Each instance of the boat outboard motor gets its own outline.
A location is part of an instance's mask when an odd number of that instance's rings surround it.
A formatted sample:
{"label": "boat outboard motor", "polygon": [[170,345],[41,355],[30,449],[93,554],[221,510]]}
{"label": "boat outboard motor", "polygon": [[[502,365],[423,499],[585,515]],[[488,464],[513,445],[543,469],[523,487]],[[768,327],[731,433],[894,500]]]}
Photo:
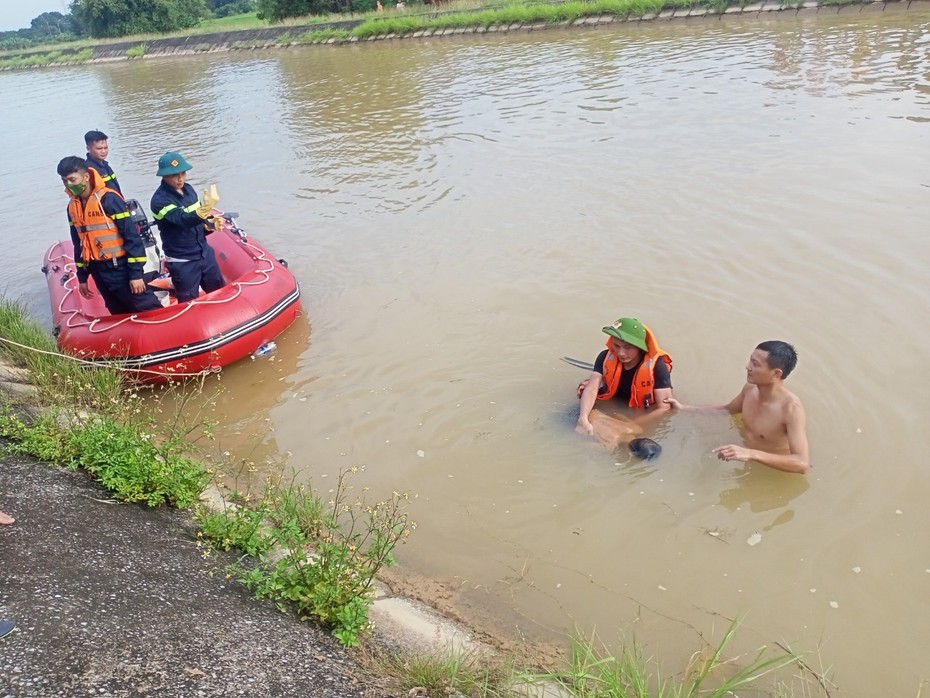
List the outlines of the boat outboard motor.
{"label": "boat outboard motor", "polygon": [[159,276],[162,270],[162,254],[155,236],[147,217],[145,210],[136,199],[127,199],[126,203],[130,216],[130,220],[136,227],[145,246],[147,260],[144,266],[143,280],[147,283]]}
{"label": "boat outboard motor", "polygon": [[146,247],[155,246],[156,240],[152,231],[145,211],[137,200],[133,199],[125,200],[130,214],[130,219],[136,226],[140,236]]}

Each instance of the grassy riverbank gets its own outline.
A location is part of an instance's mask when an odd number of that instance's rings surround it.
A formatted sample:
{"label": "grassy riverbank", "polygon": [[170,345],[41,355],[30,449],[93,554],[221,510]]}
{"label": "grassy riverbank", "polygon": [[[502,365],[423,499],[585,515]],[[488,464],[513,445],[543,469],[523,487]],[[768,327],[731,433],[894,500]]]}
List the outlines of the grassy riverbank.
{"label": "grassy riverbank", "polygon": [[913,3],[900,1],[846,0],[702,0],[569,0],[562,2],[540,2],[529,0],[490,3],[479,0],[461,0],[443,5],[436,11],[429,11],[422,5],[410,4],[406,10],[294,18],[271,26],[251,14],[206,21],[194,29],[165,35],[139,35],[104,41],[83,41],[31,49],[27,52],[0,52],[0,69],[16,69],[64,64],[78,64],[96,60],[137,59],[166,52],[176,53],[182,38],[185,51],[246,50],[308,44],[335,44],[387,38],[424,37],[453,33],[476,33],[604,23],[612,21],[642,21],[666,19],[783,13],[793,17],[800,12],[837,11],[841,6],[884,8],[886,4],[907,8]]}
{"label": "grassy riverbank", "polygon": [[10,440],[7,450],[88,472],[121,501],[192,509],[201,526],[203,543],[225,549],[237,547],[247,556],[232,573],[260,598],[270,598],[282,607],[323,624],[347,647],[355,644],[368,625],[367,613],[377,572],[392,561],[392,549],[409,535],[414,526],[406,514],[408,495],[395,493],[373,505],[353,492],[350,471],[340,474],[336,495],[317,494],[312,488],[269,482],[262,497],[254,501],[233,492],[218,510],[200,504],[202,494],[209,484],[223,480],[225,464],[207,467],[204,446],[211,438],[211,424],[202,416],[215,396],[206,392],[203,381],[142,390],[125,383],[116,369],[88,364],[58,353],[51,336],[29,319],[22,304],[0,300],[0,355],[13,370],[24,369],[36,390],[0,394],[0,436]]}

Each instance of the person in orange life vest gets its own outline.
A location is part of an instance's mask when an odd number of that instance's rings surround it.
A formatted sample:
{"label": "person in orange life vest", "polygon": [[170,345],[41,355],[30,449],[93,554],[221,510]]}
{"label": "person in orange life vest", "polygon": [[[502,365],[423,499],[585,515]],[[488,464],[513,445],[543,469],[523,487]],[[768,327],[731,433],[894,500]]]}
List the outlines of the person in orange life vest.
{"label": "person in orange life vest", "polygon": [[88,285],[88,278],[92,276],[109,312],[115,314],[146,311],[161,308],[161,304],[143,280],[143,267],[147,259],[144,244],[120,194],[104,186],[102,178],[96,170],[88,167],[84,159],[76,156],[62,158],[56,168],[70,198],[68,214],[80,295],[88,299],[94,296]]}
{"label": "person in orange life vest", "polygon": [[784,381],[797,365],[797,354],[793,346],[779,339],[759,343],[752,353],[746,366],[746,382],[739,394],[725,405],[687,406],[670,397],[665,400],[674,409],[714,409],[742,415],[744,436],[750,447],[732,444],[716,447],[713,451],[720,460],[755,461],[778,470],[805,475],[810,469],[808,438],[806,432],[806,414],[800,399],[784,387]]}
{"label": "person in orange life vest", "polygon": [[[641,423],[655,418],[658,414],[670,410],[670,405],[664,401],[672,397],[671,370],[672,358],[660,348],[651,330],[635,318],[625,317],[602,329],[608,336],[607,347],[597,356],[591,376],[578,386],[578,395],[581,401],[576,429],[579,433],[596,436],[607,445],[614,446],[642,432]],[[616,401],[632,408],[647,410],[649,414],[630,420],[608,416],[593,407],[599,402]]]}
{"label": "person in orange life vest", "polygon": [[205,191],[202,203],[193,187],[186,183],[186,174],[192,167],[179,152],[169,151],[159,157],[157,175],[163,180],[152,196],[150,207],[159,229],[166,262],[179,304],[197,298],[200,286],[208,293],[222,288],[225,284],[212,247],[207,243],[206,235],[221,227],[221,219],[213,217],[213,208],[219,200],[213,185]]}
{"label": "person in orange life vest", "polygon": [[87,153],[86,162],[88,166],[94,168],[100,175],[105,186],[121,194],[121,189],[114,171],[106,159],[109,153],[108,142],[108,136],[103,132],[96,130],[90,130],[84,136]]}

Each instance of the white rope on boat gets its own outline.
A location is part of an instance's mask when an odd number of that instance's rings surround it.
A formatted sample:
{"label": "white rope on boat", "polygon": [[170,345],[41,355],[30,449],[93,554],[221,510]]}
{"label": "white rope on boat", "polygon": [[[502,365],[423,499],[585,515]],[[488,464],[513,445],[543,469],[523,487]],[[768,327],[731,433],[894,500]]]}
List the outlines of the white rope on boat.
{"label": "white rope on boat", "polygon": [[43,350],[16,342],[0,336],[0,341],[35,353],[65,358],[82,364],[99,368],[103,367],[134,374],[143,373],[161,376],[176,377],[199,377],[221,372],[221,368],[217,366],[199,372],[191,373],[155,371],[146,369],[127,368],[101,360],[91,361],[59,352]]}
{"label": "white rope on boat", "polygon": [[88,321],[80,308],[72,310],[63,309],[64,301],[76,290],[71,283],[76,277],[76,268],[72,257],[64,253],[49,261],[67,260],[63,268],[67,271],[71,267],[72,274],[64,283],[66,291],[59,304],[58,311],[65,317],[64,324],[69,328],[87,326],[89,332],[94,334],[107,332],[116,328],[125,323],[134,323],[146,325],[160,325],[174,321],[198,305],[220,305],[234,301],[243,293],[243,286],[257,286],[268,282],[274,269],[274,262],[268,258],[264,251],[245,240],[239,239],[239,243],[253,250],[252,256],[254,260],[268,263],[266,268],[252,270],[263,278],[252,281],[235,281],[230,284],[236,288],[236,292],[230,297],[218,299],[194,299],[179,306],[178,311],[170,317],[154,320],[143,318],[133,314],[98,328],[100,324],[109,322],[107,318],[96,318]]}

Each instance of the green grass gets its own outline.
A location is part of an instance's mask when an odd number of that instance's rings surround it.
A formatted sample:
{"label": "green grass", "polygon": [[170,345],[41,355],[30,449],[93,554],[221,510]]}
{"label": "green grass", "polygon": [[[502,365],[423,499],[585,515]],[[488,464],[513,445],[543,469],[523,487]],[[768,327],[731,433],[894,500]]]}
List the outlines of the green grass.
{"label": "green grass", "polygon": [[[568,698],[729,698],[741,696],[784,698],[795,695],[814,696],[828,683],[803,663],[798,655],[786,650],[770,651],[764,646],[746,656],[724,657],[740,625],[734,621],[718,644],[695,652],[683,670],[664,674],[658,658],[646,655],[635,639],[622,645],[618,653],[612,653],[594,635],[587,637],[577,635],[571,638],[571,653],[564,669],[545,672],[520,669],[517,663],[526,663],[527,657],[499,656],[477,650],[451,650],[426,652],[365,646],[359,659],[375,673],[389,677],[393,695],[423,695],[412,690],[424,689],[427,696],[462,696],[466,698],[511,698],[530,696],[561,696]],[[809,675],[803,677],[793,676],[790,683],[776,681],[778,671],[788,667],[802,667]],[[794,693],[801,681],[800,693]]]}
{"label": "green grass", "polygon": [[322,43],[332,39],[339,41],[346,41],[353,35],[347,30],[330,28],[321,30],[312,30],[305,32],[295,39],[297,43]]}
{"label": "green grass", "polygon": [[[421,652],[410,650],[384,649],[366,644],[360,658],[363,664],[379,675],[390,677],[398,690],[398,695],[419,695],[414,689],[425,689],[428,696],[461,696],[465,698],[492,698],[521,695],[513,691],[518,675],[511,660],[475,650],[460,650]],[[533,692],[524,695],[538,695]]]}
{"label": "green grass", "polygon": [[59,353],[55,341],[45,329],[29,319],[25,306],[20,302],[0,298],[0,354],[8,358],[14,365],[29,370],[41,396],[50,404],[69,404],[104,409],[119,398],[122,388],[121,377],[117,371],[99,366],[89,367]]}
{"label": "green grass", "polygon": [[437,17],[421,16],[399,16],[369,19],[351,31],[351,35],[361,39],[389,34],[405,34],[420,30],[432,30],[475,26],[484,27],[518,24],[571,22],[583,17],[607,15],[625,18],[633,16],[637,17],[667,9],[692,6],[698,4],[687,0],[596,0],[589,2],[575,1],[556,3],[512,4],[493,9],[486,9],[465,13],[444,14]]}
{"label": "green grass", "polygon": [[623,645],[618,656],[610,652],[595,636],[573,638],[569,666],[566,670],[539,674],[527,674],[522,679],[528,683],[553,682],[574,698],[718,698],[753,694],[766,695],[759,687],[760,680],[783,668],[799,664],[800,656],[782,649],[773,653],[765,646],[758,648],[748,657],[725,658],[724,654],[741,623],[737,620],[730,625],[720,642],[714,647],[695,652],[683,671],[665,675],[658,658],[644,655],[643,648],[634,640]]}
{"label": "green grass", "polygon": [[127,57],[132,58],[136,58],[141,57],[145,55],[147,48],[147,46],[144,42],[132,47],[126,51]]}
{"label": "green grass", "polygon": [[313,618],[332,630],[334,636],[346,647],[355,646],[367,628],[372,586],[379,569],[393,563],[393,548],[408,536],[415,526],[406,513],[407,496],[395,492],[387,499],[371,505],[353,494],[349,478],[358,468],[340,472],[335,490],[322,497],[306,486],[269,484],[263,496],[249,506],[228,506],[220,513],[202,508],[198,513],[203,541],[222,550],[237,549],[254,559],[231,567],[229,571],[258,597],[272,600],[283,610],[291,610],[303,618]]}
{"label": "green grass", "polygon": [[104,366],[90,366],[58,352],[53,339],[44,329],[29,319],[22,303],[0,298],[0,352],[11,365],[29,370],[30,381],[37,387],[38,396],[17,402],[9,397],[0,401],[0,435],[13,440],[9,450],[30,454],[47,461],[83,468],[92,474],[119,499],[155,506],[163,503],[187,508],[196,502],[210,478],[208,470],[187,456],[193,448],[188,437],[203,424],[191,427],[180,416],[187,406],[183,399],[174,414],[165,418],[161,413],[161,401],[170,391],[141,395],[138,390],[126,387],[119,372]]}
{"label": "green grass", "polygon": [[77,52],[67,54],[57,50],[42,54],[32,54],[25,56],[16,55],[9,57],[0,57],[0,69],[8,68],[13,69],[45,66],[60,63],[70,63],[85,62],[93,57],[94,49],[89,47]]}

